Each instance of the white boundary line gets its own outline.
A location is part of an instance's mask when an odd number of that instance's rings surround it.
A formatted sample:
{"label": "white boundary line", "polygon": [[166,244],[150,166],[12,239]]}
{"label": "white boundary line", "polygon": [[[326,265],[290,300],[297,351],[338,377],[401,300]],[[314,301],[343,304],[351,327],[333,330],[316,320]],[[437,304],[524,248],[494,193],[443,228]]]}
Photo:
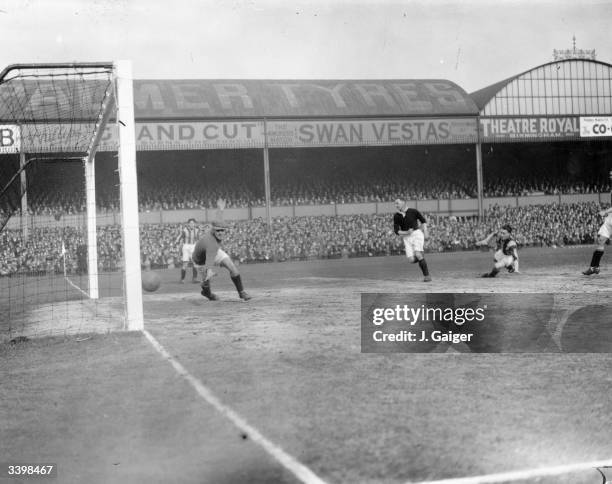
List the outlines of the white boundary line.
{"label": "white boundary line", "polygon": [[612,459],[606,460],[587,462],[565,465],[501,473],[477,476],[458,478],[453,478],[430,481],[422,481],[417,484],[487,484],[504,483],[513,481],[557,475],[591,469],[594,470],[612,465]]}
{"label": "white boundary line", "polygon": [[271,456],[294,475],[302,482],[306,484],[327,484],[307,467],[288,454],[281,448],[267,439],[244,419],[221,401],[202,382],[192,375],[171,355],[162,346],[147,330],[143,330],[142,332],[152,345],[161,355],[165,359],[172,365],[178,374],[188,381],[201,397],[218,411],[232,422],[238,429],[247,434],[249,438],[258,444]]}
{"label": "white boundary line", "polygon": [[64,277],[69,284],[80,292],[86,297],[89,298],[89,294],[84,291],[70,280],[67,275],[66,264],[66,259],[64,242],[62,240],[62,246],[63,268],[63,273]]}
{"label": "white boundary line", "polygon": [[65,275],[64,276],[65,278],[68,283],[74,288],[80,292],[87,298],[89,299],[89,294],[88,294],[75,284]]}

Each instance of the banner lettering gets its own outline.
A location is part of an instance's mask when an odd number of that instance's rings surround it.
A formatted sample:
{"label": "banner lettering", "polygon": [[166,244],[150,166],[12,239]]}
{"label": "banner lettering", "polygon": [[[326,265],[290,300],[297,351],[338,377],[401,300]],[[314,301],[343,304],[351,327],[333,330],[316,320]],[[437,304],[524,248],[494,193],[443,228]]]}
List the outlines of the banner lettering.
{"label": "banner lettering", "polygon": [[612,136],[612,117],[580,117],[580,137],[608,137]]}
{"label": "banner lettering", "polygon": [[18,153],[20,150],[21,139],[19,126],[13,125],[0,125],[0,154]]}
{"label": "banner lettering", "polygon": [[530,140],[535,141],[539,140],[564,139],[571,139],[579,137],[580,130],[578,117],[528,117],[490,118],[482,117],[480,121],[481,140],[486,142],[489,141],[517,141]]}
{"label": "banner lettering", "polygon": [[476,143],[476,122],[474,118],[425,119],[418,118],[409,119],[395,119],[326,121],[322,120],[304,121],[274,121],[267,124],[269,146],[274,147],[345,146],[361,146],[461,143]]}

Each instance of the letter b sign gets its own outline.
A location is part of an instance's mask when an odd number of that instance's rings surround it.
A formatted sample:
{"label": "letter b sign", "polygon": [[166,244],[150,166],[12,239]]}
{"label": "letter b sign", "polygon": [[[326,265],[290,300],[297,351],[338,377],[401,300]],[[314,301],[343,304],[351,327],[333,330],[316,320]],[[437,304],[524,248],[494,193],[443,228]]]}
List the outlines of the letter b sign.
{"label": "letter b sign", "polygon": [[0,153],[15,153],[19,152],[20,148],[20,132],[18,126],[10,125],[0,125]]}

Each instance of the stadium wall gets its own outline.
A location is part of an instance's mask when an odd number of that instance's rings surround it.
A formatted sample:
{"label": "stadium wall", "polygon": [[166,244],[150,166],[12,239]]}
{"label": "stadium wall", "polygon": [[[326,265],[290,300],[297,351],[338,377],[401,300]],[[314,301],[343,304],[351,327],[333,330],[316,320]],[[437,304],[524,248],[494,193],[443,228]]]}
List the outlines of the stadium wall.
{"label": "stadium wall", "polygon": [[[395,211],[394,202],[377,202],[372,203],[316,205],[270,207],[272,217],[357,215],[362,214],[387,214]],[[582,203],[587,202],[610,203],[610,192],[590,194],[574,194],[485,198],[483,206],[487,209],[493,206],[507,206],[512,207],[558,203]],[[464,216],[478,215],[478,203],[477,199],[432,200],[409,201],[407,205],[429,214]],[[191,217],[201,222],[218,220],[218,209],[191,209],[189,210],[149,211],[140,213],[140,224],[166,224],[183,223]],[[49,227],[85,226],[85,214],[67,214],[58,219],[53,216],[31,216],[29,220],[32,227],[42,226]],[[223,219],[227,221],[260,218],[265,219],[266,214],[265,207],[251,207],[249,208],[231,208],[223,210]],[[121,213],[102,212],[97,214],[97,225],[101,226],[118,224]],[[15,230],[21,228],[21,217],[17,216],[8,221],[7,228]]]}

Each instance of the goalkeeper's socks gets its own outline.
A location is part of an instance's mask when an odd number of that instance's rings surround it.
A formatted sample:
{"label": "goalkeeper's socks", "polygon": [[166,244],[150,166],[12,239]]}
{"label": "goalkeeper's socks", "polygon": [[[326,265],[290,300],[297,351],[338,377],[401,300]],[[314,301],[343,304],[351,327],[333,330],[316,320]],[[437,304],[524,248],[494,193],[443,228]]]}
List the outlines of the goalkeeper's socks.
{"label": "goalkeeper's socks", "polygon": [[429,276],[429,273],[427,263],[424,258],[420,260],[419,261],[418,263],[420,267],[424,276]]}
{"label": "goalkeeper's socks", "polygon": [[185,269],[181,269],[181,281],[183,281],[184,280],[186,275],[186,271]]}
{"label": "goalkeeper's socks", "polygon": [[207,281],[202,282],[201,287],[202,289],[201,294],[209,299],[212,299],[213,297],[211,290],[211,288],[210,281],[206,280]]}
{"label": "goalkeeper's socks", "polygon": [[590,267],[599,267],[601,258],[602,258],[604,251],[599,249],[596,249],[593,254],[592,259],[590,265]]}
{"label": "goalkeeper's socks", "polygon": [[244,290],[243,284],[242,283],[240,274],[236,275],[238,276],[231,276],[231,279],[235,286],[239,294],[243,292]]}

